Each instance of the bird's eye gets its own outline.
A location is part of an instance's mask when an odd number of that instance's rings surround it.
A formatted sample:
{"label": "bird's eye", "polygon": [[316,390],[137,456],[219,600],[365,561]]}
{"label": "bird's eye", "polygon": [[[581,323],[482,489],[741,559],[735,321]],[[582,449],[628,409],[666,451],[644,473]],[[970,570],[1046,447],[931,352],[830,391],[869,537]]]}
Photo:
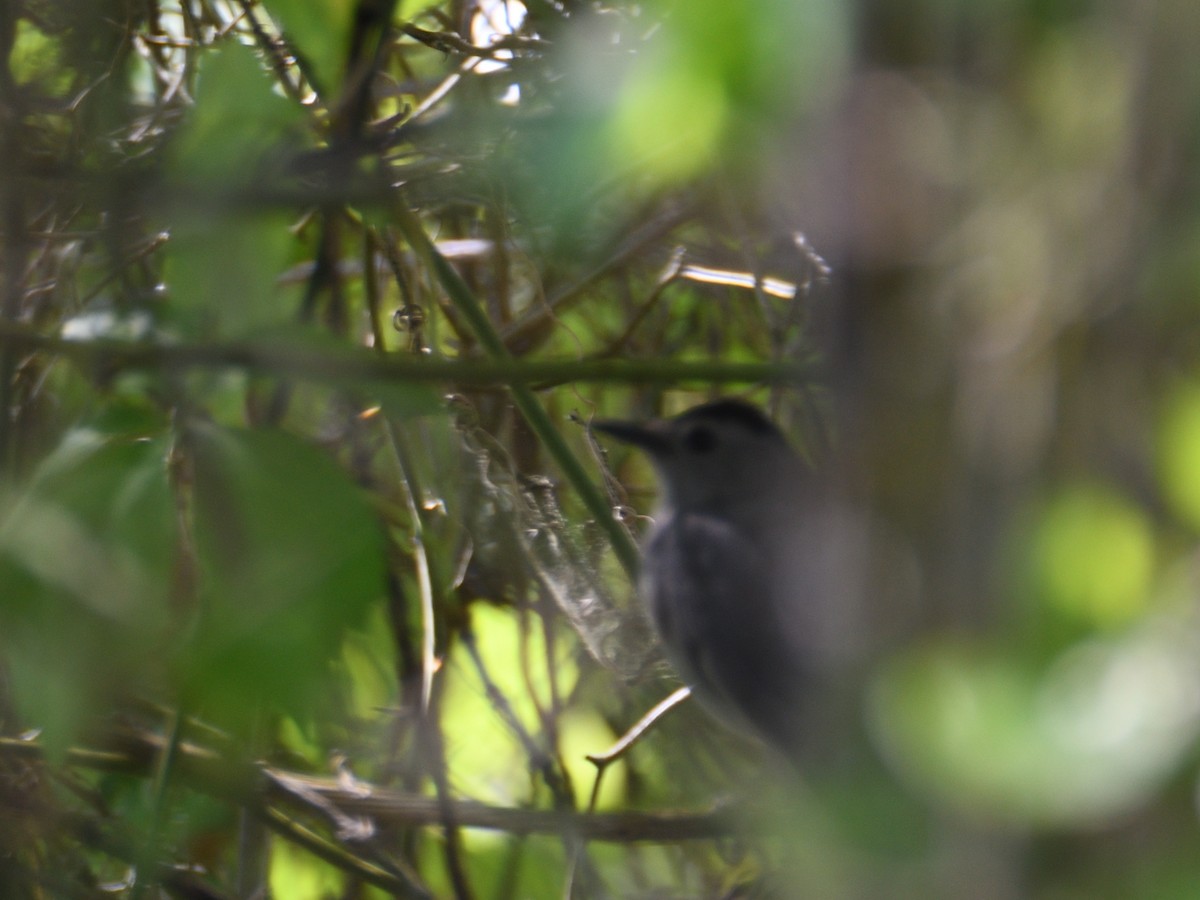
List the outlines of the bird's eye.
{"label": "bird's eye", "polygon": [[703,426],[697,426],[686,433],[684,437],[684,445],[691,453],[704,454],[713,450],[717,444],[717,438],[715,434],[710,428]]}

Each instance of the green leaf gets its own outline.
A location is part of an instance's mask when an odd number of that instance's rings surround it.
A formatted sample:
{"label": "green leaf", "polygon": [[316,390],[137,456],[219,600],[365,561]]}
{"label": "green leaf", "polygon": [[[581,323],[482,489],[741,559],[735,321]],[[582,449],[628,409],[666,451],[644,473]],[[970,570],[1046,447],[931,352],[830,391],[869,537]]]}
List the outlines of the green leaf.
{"label": "green leaf", "polygon": [[[801,4],[782,0],[757,0],[733,4],[719,0],[690,0],[682,4],[669,1],[649,4],[664,10],[664,25],[652,39],[644,41],[620,83],[608,132],[610,158],[640,166],[656,181],[671,183],[693,177],[710,166],[723,150],[755,162],[759,150],[744,138],[762,122],[820,106],[838,85],[848,57],[850,23],[842,4],[823,0]],[[580,53],[574,57],[589,69],[599,62]]]}
{"label": "green leaf", "polygon": [[307,112],[276,92],[271,76],[249,46],[229,41],[203,55],[197,77],[195,106],[171,146],[169,171],[175,181],[201,187],[205,185],[219,185],[228,197],[235,196],[235,188],[249,188],[259,185],[264,174],[278,175],[278,163],[302,144]]}
{"label": "green leaf", "polygon": [[193,638],[178,662],[183,691],[198,700],[207,713],[229,725],[246,724],[264,702],[287,713],[303,712],[322,680],[347,628],[361,623],[383,586],[383,535],[364,496],[329,458],[312,446],[284,432],[224,430],[208,425],[193,428],[188,436],[195,467],[195,539],[200,562],[202,611]]}
{"label": "green leaf", "polygon": [[335,89],[341,79],[342,62],[347,49],[354,6],[353,0],[271,0],[265,5],[281,25],[286,36],[298,54],[309,63],[312,77],[316,80],[318,90],[326,92]]}
{"label": "green leaf", "polygon": [[13,688],[27,725],[41,729],[49,752],[59,752],[120,693],[146,692],[161,681],[158,661],[168,623],[177,538],[174,506],[166,474],[166,440],[118,440],[81,430],[71,434],[35,475],[30,489],[7,499],[0,514],[0,643],[11,668]]}
{"label": "green leaf", "polygon": [[276,280],[288,263],[293,242],[286,218],[277,214],[237,215],[206,215],[202,210],[179,218],[168,247],[167,277],[182,330],[207,336],[245,337],[292,319],[298,306],[295,289],[280,290]]}
{"label": "green leaf", "polygon": [[1183,765],[1200,729],[1200,713],[1192,699],[1192,687],[1200,675],[1193,648],[1194,626],[1183,617],[1164,617],[1120,638],[1082,641],[1069,649],[1044,670],[991,650],[942,642],[902,654],[883,671],[873,694],[874,733],[899,774],[932,797],[977,816],[1044,827],[1082,826],[1125,814],[1147,799]]}
{"label": "green leaf", "polygon": [[1094,628],[1125,626],[1146,611],[1154,568],[1154,544],[1152,530],[1142,510],[1110,489],[1100,484],[1081,483],[1062,488],[1046,505],[1036,534],[1033,563],[1039,592],[1057,614]]}
{"label": "green leaf", "polygon": [[1175,387],[1169,394],[1161,412],[1157,438],[1157,473],[1163,495],[1174,513],[1191,528],[1200,529],[1200,466],[1196,465],[1200,457],[1200,384],[1189,382]]}
{"label": "green leaf", "polygon": [[165,272],[182,330],[238,337],[292,317],[296,306],[276,289],[276,279],[288,263],[294,242],[284,213],[252,212],[246,197],[282,183],[287,160],[304,144],[305,111],[276,93],[267,71],[249,48],[231,42],[204,56],[198,77],[196,106],[172,145],[169,171],[180,201],[173,218]]}

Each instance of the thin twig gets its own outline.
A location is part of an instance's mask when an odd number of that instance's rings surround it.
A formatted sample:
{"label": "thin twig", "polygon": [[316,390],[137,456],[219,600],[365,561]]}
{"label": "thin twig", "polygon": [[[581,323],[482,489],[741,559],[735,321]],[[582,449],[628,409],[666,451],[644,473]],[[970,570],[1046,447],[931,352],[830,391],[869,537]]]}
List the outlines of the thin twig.
{"label": "thin twig", "polygon": [[[688,686],[682,686],[652,708],[608,750],[601,754],[589,754],[586,758],[602,772],[607,766],[621,757],[644,736],[660,719],[690,696],[692,692]],[[594,807],[595,796],[598,789],[599,775],[596,788],[593,792],[592,807]]]}
{"label": "thin twig", "polygon": [[410,519],[413,560],[416,572],[422,623],[422,665],[420,707],[422,716],[428,711],[436,662],[435,653],[435,601],[428,550],[424,537],[424,525],[421,512],[422,496],[418,473],[407,449],[390,420],[385,420],[385,433],[404,488],[405,500]]}
{"label": "thin twig", "polygon": [[512,51],[530,49],[545,50],[551,47],[549,43],[539,39],[516,35],[510,35],[495,41],[486,46],[473,44],[452,31],[443,31],[435,32],[421,28],[411,23],[405,23],[399,28],[404,34],[431,48],[443,53],[455,52],[470,57],[494,58],[499,51]]}
{"label": "thin twig", "polygon": [[[691,695],[690,687],[682,686],[652,708],[608,750],[601,754],[589,754],[586,758],[596,766],[596,774],[589,799],[587,811],[593,813],[598,802],[603,778],[610,765],[625,755],[661,718]],[[586,861],[583,854],[587,844],[581,841],[571,856],[566,878],[564,896],[570,898],[573,894],[576,874],[581,864]]]}

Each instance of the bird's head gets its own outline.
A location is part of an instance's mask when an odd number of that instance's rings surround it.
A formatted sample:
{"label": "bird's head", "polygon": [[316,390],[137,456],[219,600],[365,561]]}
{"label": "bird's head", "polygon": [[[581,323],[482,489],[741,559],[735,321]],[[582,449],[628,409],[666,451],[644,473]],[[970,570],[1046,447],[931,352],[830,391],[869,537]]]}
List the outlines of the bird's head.
{"label": "bird's head", "polygon": [[792,491],[803,474],[803,465],[778,428],[758,409],[740,400],[724,399],[696,406],[673,418],[634,422],[607,420],[593,422],[592,428],[647,452],[663,486],[665,505],[680,512],[701,511],[735,517],[748,506],[769,505]]}

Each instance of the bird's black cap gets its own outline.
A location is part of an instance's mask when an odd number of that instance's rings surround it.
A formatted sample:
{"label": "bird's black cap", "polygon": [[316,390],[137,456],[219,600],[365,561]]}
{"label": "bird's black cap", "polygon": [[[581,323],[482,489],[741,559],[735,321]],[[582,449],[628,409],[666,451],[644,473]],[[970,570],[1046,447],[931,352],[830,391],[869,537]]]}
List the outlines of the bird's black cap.
{"label": "bird's black cap", "polygon": [[748,431],[762,435],[773,435],[782,438],[782,434],[774,423],[758,408],[741,400],[724,398],[691,408],[677,417],[677,421],[683,422],[696,421],[722,421],[739,424]]}

